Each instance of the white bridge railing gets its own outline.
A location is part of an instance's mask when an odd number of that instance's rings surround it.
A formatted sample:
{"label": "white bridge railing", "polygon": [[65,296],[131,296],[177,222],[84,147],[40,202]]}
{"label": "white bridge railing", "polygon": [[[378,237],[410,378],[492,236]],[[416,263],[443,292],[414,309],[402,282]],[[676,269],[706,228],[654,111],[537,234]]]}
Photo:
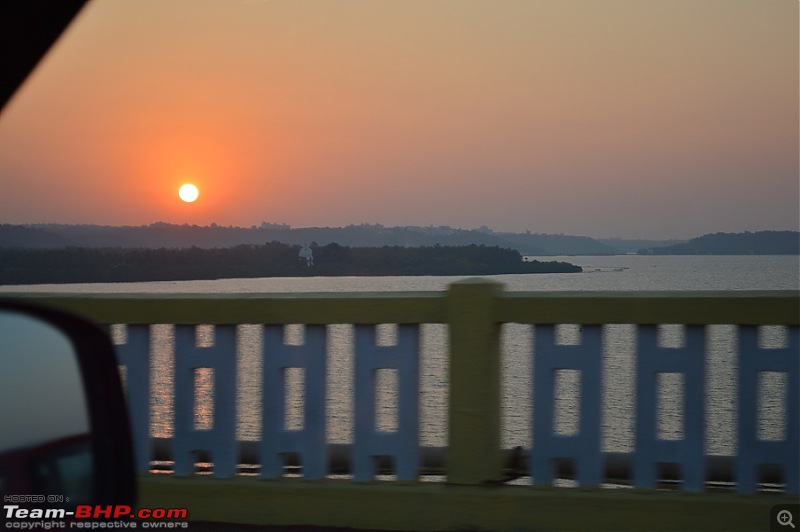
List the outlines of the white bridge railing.
{"label": "white bridge railing", "polygon": [[[124,368],[139,471],[148,472],[155,454],[151,432],[151,324],[174,324],[174,430],[169,445],[176,476],[193,474],[200,450],[211,455],[214,477],[235,476],[243,451],[236,437],[237,401],[237,324],[263,325],[260,441],[248,447],[262,479],[284,476],[287,454],[297,459],[307,480],[329,476],[332,448],[326,434],[328,324],[353,324],[353,440],[345,453],[354,482],[370,481],[379,473],[378,458],[390,457],[397,481],[417,481],[426,449],[420,446],[420,324],[445,323],[449,339],[447,420],[448,442],[439,461],[447,483],[474,485],[497,483],[511,477],[528,476],[532,485],[552,485],[564,460],[572,460],[574,478],[580,486],[598,486],[608,480],[606,473],[618,456],[603,452],[601,437],[604,402],[603,335],[608,324],[635,325],[634,430],[632,453],[624,457],[631,485],[643,489],[657,486],[661,464],[675,464],[681,490],[704,491],[716,465],[707,454],[708,325],[721,324],[736,326],[735,383],[735,453],[724,461],[739,493],[758,491],[760,467],[769,465],[785,493],[800,494],[800,294],[796,292],[657,293],[533,293],[503,292],[498,284],[471,280],[452,285],[446,293],[203,295],[190,296],[92,295],[39,297],[49,303],[73,309],[105,324],[127,324],[126,343],[118,346],[119,362]],[[530,421],[534,436],[532,449],[515,453],[501,450],[501,396],[500,327],[505,323],[528,324],[535,329],[532,356]],[[683,382],[681,439],[660,439],[657,424],[657,380],[661,374],[679,374]],[[784,413],[782,439],[762,439],[759,435],[759,380],[765,372],[779,374],[785,384],[780,411]],[[556,432],[554,419],[555,373],[563,369],[579,372],[578,431],[567,435]],[[382,431],[376,425],[376,373],[387,368],[396,372],[396,431]],[[195,425],[195,371],[207,367],[213,372],[213,425],[200,430]],[[286,368],[302,368],[303,387],[301,428],[286,430]],[[658,340],[658,324],[684,324],[685,340],[681,347],[662,347]],[[761,325],[785,327],[785,346],[765,349],[758,340]],[[579,345],[560,345],[555,328],[560,324],[581,325]],[[399,323],[396,345],[376,345],[376,324]],[[286,345],[283,327],[288,324],[305,324],[303,345]],[[214,325],[214,345],[197,347],[195,325]]]}

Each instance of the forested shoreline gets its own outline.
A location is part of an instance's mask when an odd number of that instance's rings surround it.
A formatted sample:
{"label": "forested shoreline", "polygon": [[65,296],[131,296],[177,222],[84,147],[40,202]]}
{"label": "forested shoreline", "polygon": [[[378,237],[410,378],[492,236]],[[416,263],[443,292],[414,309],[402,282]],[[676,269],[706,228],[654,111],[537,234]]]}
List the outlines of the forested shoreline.
{"label": "forested shoreline", "polygon": [[0,284],[30,284],[163,281],[271,277],[432,275],[486,275],[540,273],[570,273],[582,271],[580,267],[566,262],[523,261],[521,255],[515,250],[483,245],[413,247],[394,246],[372,247],[346,247],[333,243],[323,246],[312,244],[309,248],[313,261],[301,256],[302,246],[271,242],[263,245],[243,245],[225,248],[94,248],[70,247],[59,249],[36,249],[10,248],[0,249]]}

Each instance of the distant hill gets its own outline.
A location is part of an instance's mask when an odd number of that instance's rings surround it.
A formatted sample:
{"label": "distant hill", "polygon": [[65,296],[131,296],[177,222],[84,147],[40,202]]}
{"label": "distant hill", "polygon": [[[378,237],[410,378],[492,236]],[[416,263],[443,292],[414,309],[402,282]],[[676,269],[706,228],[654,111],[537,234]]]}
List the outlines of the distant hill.
{"label": "distant hill", "polygon": [[65,245],[63,237],[50,230],[40,227],[31,227],[20,225],[14,225],[0,224],[0,247],[23,248],[51,248],[62,247]]}
{"label": "distant hill", "polygon": [[296,245],[316,243],[320,245],[335,243],[345,246],[363,247],[402,246],[406,247],[483,245],[514,249],[523,255],[549,256],[560,255],[619,255],[619,250],[589,237],[582,236],[524,233],[495,232],[486,227],[468,230],[441,226],[423,226],[385,227],[378,224],[364,224],[333,228],[327,227],[293,228],[287,225],[263,223],[259,226],[241,227],[182,225],[159,222],[144,226],[115,226],[50,224],[32,225],[0,225],[0,248],[58,248],[71,247],[101,248],[108,247],[135,248],[220,248],[241,245],[259,245],[273,241]]}
{"label": "distant hill", "polygon": [[613,255],[620,254],[619,250],[590,237],[558,234],[523,233],[494,233],[506,246],[517,250],[524,255]]}
{"label": "distant hill", "polygon": [[720,233],[708,234],[692,239],[688,242],[661,247],[656,247],[640,250],[638,254],[671,255],[795,255],[800,254],[800,232],[794,231],[759,231],[757,232],[733,233]]}
{"label": "distant hill", "polygon": [[686,242],[686,239],[670,239],[666,240],[644,239],[607,238],[598,238],[597,241],[618,251],[623,254],[636,253],[640,250],[658,247],[665,247]]}
{"label": "distant hill", "polygon": [[342,227],[319,227],[293,228],[288,225],[267,223],[249,227],[222,226],[215,224],[204,226],[158,222],[142,226],[117,226],[50,224],[18,225],[0,224],[0,248],[53,249],[70,247],[93,248],[225,248],[243,245],[262,245],[268,242],[279,242],[292,245],[313,244],[324,245],[335,243],[343,246],[364,247],[399,246],[407,247],[480,245],[514,249],[524,256],[610,255],[630,253],[686,255],[705,254],[797,254],[799,237],[797,231],[769,231],[709,234],[688,241],[666,240],[603,239],[563,234],[496,232],[486,227],[475,229],[460,229],[447,226],[410,226],[388,227],[378,224],[361,224]]}

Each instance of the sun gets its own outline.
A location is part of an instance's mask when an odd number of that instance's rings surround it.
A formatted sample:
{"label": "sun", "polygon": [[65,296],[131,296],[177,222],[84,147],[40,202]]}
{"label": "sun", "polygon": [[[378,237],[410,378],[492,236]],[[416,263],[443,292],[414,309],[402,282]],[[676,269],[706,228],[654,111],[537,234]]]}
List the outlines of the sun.
{"label": "sun", "polygon": [[184,184],[179,188],[178,194],[181,200],[188,203],[194,202],[198,198],[199,194],[199,190],[195,185],[191,184]]}

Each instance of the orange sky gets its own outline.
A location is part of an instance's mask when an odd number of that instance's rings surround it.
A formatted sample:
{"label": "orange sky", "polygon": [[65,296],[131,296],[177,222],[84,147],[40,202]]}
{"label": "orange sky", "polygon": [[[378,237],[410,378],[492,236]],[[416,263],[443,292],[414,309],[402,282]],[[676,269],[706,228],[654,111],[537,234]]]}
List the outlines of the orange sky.
{"label": "orange sky", "polygon": [[[302,226],[351,224],[489,226],[495,229],[608,236],[684,238],[710,232],[798,228],[798,4],[796,0],[436,0],[359,0],[93,0],[0,118],[0,223],[148,224],[157,221],[248,226],[266,221]],[[176,190],[186,180],[198,184],[202,196],[194,204],[182,204]]]}

